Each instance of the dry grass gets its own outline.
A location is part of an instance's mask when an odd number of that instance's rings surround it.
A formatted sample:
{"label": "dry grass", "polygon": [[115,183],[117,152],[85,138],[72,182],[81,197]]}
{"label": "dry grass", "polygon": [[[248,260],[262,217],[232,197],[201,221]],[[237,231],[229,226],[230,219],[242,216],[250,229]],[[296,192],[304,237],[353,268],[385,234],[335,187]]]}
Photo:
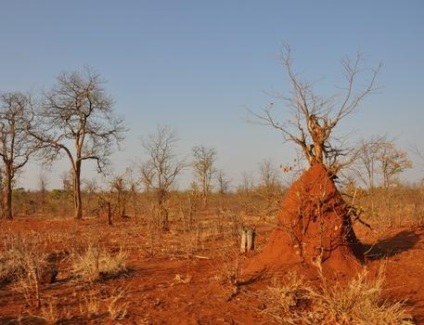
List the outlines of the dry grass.
{"label": "dry grass", "polygon": [[[149,217],[150,210],[139,205],[138,214],[127,220],[116,220],[113,227],[108,227],[102,219],[94,219],[68,227],[66,231],[46,231],[41,237],[33,232],[29,236],[7,235],[3,232],[2,250],[0,254],[0,284],[12,283],[11,287],[15,292],[16,301],[22,304],[24,311],[28,312],[24,306],[39,307],[31,310],[48,323],[96,321],[118,323],[137,316],[132,315],[135,309],[149,307],[150,299],[141,307],[129,305],[128,290],[116,287],[128,282],[129,278],[103,282],[103,280],[128,274],[128,252],[155,266],[163,259],[184,259],[193,255],[206,256],[214,267],[211,276],[216,275],[210,283],[236,289],[244,256],[239,253],[239,227],[244,222],[255,224],[271,223],[277,214],[268,214],[264,202],[252,195],[245,203],[240,195],[235,194],[212,199],[208,209],[186,206],[183,211],[176,200],[170,207],[170,232],[161,232]],[[385,285],[383,273],[373,279],[364,271],[347,285],[322,283],[318,288],[295,273],[290,274],[283,280],[258,293],[259,300],[255,306],[260,305],[263,313],[270,315],[281,324],[413,324],[405,303],[386,299],[383,290]],[[397,208],[383,206],[383,200],[374,202],[379,215],[371,215],[369,196],[355,202],[364,207],[364,220],[379,224],[407,222],[397,215],[423,223],[423,189],[395,195],[393,203]],[[41,274],[46,265],[46,254],[51,247],[71,252],[59,266],[60,282],[55,286],[50,287],[40,283]],[[185,268],[172,279],[170,285],[201,281],[195,271],[193,277],[179,274],[189,274]],[[77,285],[81,287],[75,296],[68,295],[65,307],[62,298],[63,289],[72,288]],[[232,291],[229,297],[241,296],[249,290],[243,287],[238,291]],[[162,296],[162,290],[153,290],[151,296]],[[387,216],[396,210],[396,216],[389,220]],[[138,294],[131,290],[133,301]],[[406,200],[404,196],[415,194]],[[261,233],[260,240],[267,236]],[[144,274],[141,281],[147,281]],[[140,276],[135,270],[134,277]],[[156,283],[148,278],[149,283]]]}
{"label": "dry grass", "polygon": [[382,270],[376,277],[370,277],[367,272],[363,271],[350,281],[347,286],[343,286],[338,283],[334,285],[326,284],[317,289],[295,273],[290,273],[281,285],[276,283],[264,293],[264,298],[267,302],[266,307],[263,312],[272,316],[282,324],[353,324],[357,325],[376,324],[415,324],[404,302],[395,302],[385,299],[382,294],[383,290],[384,278]]}
{"label": "dry grass", "polygon": [[5,282],[13,282],[13,289],[24,296],[27,304],[34,307],[41,307],[41,294],[40,289],[42,277],[47,267],[46,255],[42,250],[39,237],[25,237],[18,235],[8,235],[4,241],[4,250],[0,262],[0,281]]}
{"label": "dry grass", "polygon": [[125,289],[119,288],[112,292],[106,301],[107,303],[107,309],[109,316],[111,320],[121,320],[125,318],[127,316],[129,304],[126,300],[127,291]]}
{"label": "dry grass", "polygon": [[94,245],[89,245],[86,250],[81,253],[74,252],[71,257],[73,265],[73,274],[78,275],[93,282],[102,279],[116,277],[123,274],[126,274],[128,270],[125,263],[129,254],[121,248],[114,254],[109,252],[105,247],[98,244]]}

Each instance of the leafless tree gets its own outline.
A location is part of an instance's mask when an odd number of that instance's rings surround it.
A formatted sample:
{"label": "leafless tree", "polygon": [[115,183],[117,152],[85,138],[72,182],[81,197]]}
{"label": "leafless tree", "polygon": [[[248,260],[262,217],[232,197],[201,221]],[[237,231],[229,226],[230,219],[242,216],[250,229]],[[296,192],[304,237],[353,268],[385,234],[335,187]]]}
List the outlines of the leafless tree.
{"label": "leafless tree", "polygon": [[358,158],[356,163],[357,167],[356,169],[356,173],[359,179],[373,192],[376,183],[377,169],[380,151],[387,141],[386,136],[381,136],[377,137],[374,137],[369,140],[362,140],[359,147],[359,151]]}
{"label": "leafless tree", "polygon": [[103,167],[108,163],[107,159],[111,153],[113,148],[123,140],[123,135],[126,130],[122,119],[117,117],[113,109],[114,102],[111,97],[107,95],[99,74],[95,73],[90,68],[85,68],[84,70],[60,74],[55,85],[44,97],[39,114],[41,127],[33,133],[34,137],[49,147],[45,154],[46,159],[53,160],[64,154],[69,160],[73,177],[73,188],[75,215],[77,219],[82,219],[81,178],[82,165],[84,161],[92,160],[96,161],[99,172],[103,171]]}
{"label": "leafless tree", "polygon": [[45,170],[41,170],[39,175],[38,178],[38,184],[40,193],[41,193],[43,197],[47,191],[47,187],[49,182],[48,177]]}
{"label": "leafless tree", "polygon": [[412,167],[412,162],[407,158],[407,153],[396,148],[394,141],[389,139],[385,136],[378,137],[374,137],[369,141],[363,139],[359,152],[359,158],[357,162],[357,174],[362,181],[373,191],[376,185],[377,176],[381,182],[380,184],[386,189],[392,184],[397,175]]}
{"label": "leafless tree", "polygon": [[259,164],[260,172],[260,187],[262,187],[265,193],[266,198],[267,202],[268,208],[271,206],[273,199],[279,191],[280,184],[278,171],[273,165],[270,160],[264,160]]}
{"label": "leafless tree", "polygon": [[382,178],[383,176],[383,188],[388,189],[393,183],[396,178],[396,176],[403,172],[407,169],[412,168],[412,161],[407,158],[407,153],[396,148],[393,142],[386,143],[381,149],[379,156]]}
{"label": "leafless tree", "polygon": [[260,164],[259,166],[260,170],[260,180],[262,185],[268,188],[272,188],[278,185],[279,184],[278,175],[278,171],[273,165],[270,160],[263,160]]}
{"label": "leafless tree", "polygon": [[37,142],[31,137],[27,131],[33,124],[33,110],[30,96],[19,92],[9,92],[0,95],[0,154],[3,165],[1,169],[2,183],[2,216],[9,219],[13,219],[12,202],[13,197],[12,194],[13,185],[18,172],[26,165],[30,157],[38,148]]}
{"label": "leafless tree", "polygon": [[159,125],[155,134],[151,134],[142,143],[144,149],[149,159],[143,163],[141,167],[141,180],[144,185],[146,191],[152,191],[155,196],[160,226],[165,231],[169,229],[168,211],[166,205],[170,191],[175,182],[176,178],[185,166],[184,162],[178,159],[174,152],[176,143],[178,139],[175,131],[168,126],[163,126]]}
{"label": "leafless tree", "polygon": [[62,184],[62,188],[63,192],[71,192],[73,188],[73,184],[72,186],[73,180],[73,172],[71,171],[63,171],[60,176]]}
{"label": "leafless tree", "polygon": [[342,61],[345,81],[345,85],[340,92],[332,96],[326,97],[317,94],[312,83],[303,81],[294,69],[290,46],[286,46],[283,51],[282,62],[287,74],[291,90],[287,93],[278,96],[286,105],[292,117],[285,121],[279,122],[273,102],[260,113],[251,112],[259,123],[270,126],[279,131],[285,140],[293,142],[300,147],[309,164],[322,163],[326,164],[335,175],[345,164],[340,158],[347,155],[345,148],[338,147],[331,136],[333,131],[340,121],[352,113],[358,108],[365,97],[375,91],[375,82],[381,66],[370,71],[370,78],[362,88],[359,84],[359,78],[362,73],[362,57],[359,53],[354,60],[347,58]]}
{"label": "leafless tree", "polygon": [[245,171],[245,172],[242,173],[242,182],[240,188],[239,186],[239,191],[240,191],[245,194],[250,193],[253,189],[255,185],[255,181],[251,173]]}
{"label": "leafless tree", "polygon": [[208,199],[211,188],[211,184],[213,176],[216,172],[214,165],[216,158],[216,150],[213,148],[208,148],[204,146],[196,146],[192,148],[193,158],[193,167],[195,178],[200,185],[202,193],[203,206],[206,207],[208,203]]}
{"label": "leafless tree", "polygon": [[[90,192],[94,193],[97,198],[97,205],[94,210],[100,218],[101,215],[106,215],[107,219],[109,225],[112,226],[117,217],[123,219],[127,217],[126,211],[127,205],[129,198],[129,188],[125,172],[121,174],[110,177],[112,178],[107,182],[109,186],[107,189],[101,190],[95,188]],[[86,185],[90,185],[90,183],[85,181]]]}
{"label": "leafless tree", "polygon": [[129,183],[125,172],[120,175],[114,177],[110,182],[110,186],[111,194],[113,194],[114,202],[116,213],[120,218],[127,218],[127,206],[130,196],[130,192]]}
{"label": "leafless tree", "polygon": [[218,185],[219,193],[222,195],[228,192],[230,184],[230,180],[226,178],[225,172],[221,169],[217,171],[217,176],[216,174]]}

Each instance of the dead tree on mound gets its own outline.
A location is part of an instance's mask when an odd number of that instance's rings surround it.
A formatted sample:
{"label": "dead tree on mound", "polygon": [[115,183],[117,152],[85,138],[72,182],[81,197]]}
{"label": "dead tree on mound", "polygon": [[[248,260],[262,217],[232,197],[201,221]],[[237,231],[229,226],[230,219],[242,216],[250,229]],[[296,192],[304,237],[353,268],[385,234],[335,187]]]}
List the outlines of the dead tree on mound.
{"label": "dead tree on mound", "polygon": [[318,162],[326,165],[332,173],[336,174],[341,168],[350,163],[352,159],[346,159],[342,162],[339,158],[349,154],[348,150],[337,145],[337,139],[331,137],[333,131],[342,119],[348,116],[356,110],[367,95],[376,91],[375,84],[381,65],[370,71],[369,81],[364,82],[365,86],[358,86],[362,63],[362,57],[359,53],[354,60],[347,58],[342,61],[343,73],[345,81],[345,86],[341,88],[341,92],[328,97],[318,95],[315,91],[312,83],[301,80],[300,76],[294,70],[290,46],[285,46],[282,57],[283,65],[287,73],[291,90],[286,94],[276,96],[282,100],[290,111],[291,117],[284,122],[279,122],[275,116],[275,106],[273,102],[260,113],[251,112],[261,124],[270,126],[279,131],[285,140],[293,142],[300,147],[305,157],[311,166]]}
{"label": "dead tree on mound", "polygon": [[364,88],[357,89],[357,81],[362,60],[359,54],[354,61],[347,59],[343,61],[344,75],[347,82],[343,93],[326,98],[315,93],[312,84],[302,81],[294,71],[291,56],[290,48],[286,46],[283,58],[283,64],[287,71],[292,90],[287,96],[280,96],[290,110],[292,118],[283,123],[278,122],[273,114],[273,103],[260,114],[254,114],[262,124],[269,125],[281,132],[285,140],[296,143],[301,149],[310,166],[286,193],[278,219],[279,223],[263,252],[254,263],[254,269],[272,267],[297,260],[317,267],[322,274],[324,264],[334,271],[348,271],[352,269],[351,260],[364,261],[363,248],[352,228],[351,210],[338,191],[334,183],[334,177],[341,168],[351,161],[340,162],[339,158],[347,154],[346,150],[333,144],[335,139],[331,137],[333,131],[340,121],[355,111],[364,98],[375,90],[375,81],[380,67],[371,72],[371,78]]}

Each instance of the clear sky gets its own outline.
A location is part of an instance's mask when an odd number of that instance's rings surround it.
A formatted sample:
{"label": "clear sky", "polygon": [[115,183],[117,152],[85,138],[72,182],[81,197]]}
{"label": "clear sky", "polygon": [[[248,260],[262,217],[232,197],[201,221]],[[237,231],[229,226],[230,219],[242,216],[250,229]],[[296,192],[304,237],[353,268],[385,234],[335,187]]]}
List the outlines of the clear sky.
{"label": "clear sky", "polygon": [[[384,66],[378,81],[381,91],[364,102],[359,112],[340,125],[340,132],[352,132],[352,142],[371,135],[385,135],[396,139],[399,149],[408,150],[415,145],[423,151],[424,93],[424,0],[294,1],[278,0],[208,1],[134,1],[94,1],[15,0],[0,3],[0,91],[31,91],[38,93],[51,87],[59,73],[91,67],[107,80],[107,92],[116,99],[115,111],[125,118],[129,130],[123,149],[112,157],[114,171],[119,172],[135,161],[145,160],[139,138],[155,131],[157,124],[168,124],[175,128],[180,138],[178,154],[189,157],[193,145],[211,146],[217,150],[217,164],[237,184],[243,172],[255,174],[261,161],[269,158],[276,166],[293,161],[292,144],[283,144],[277,131],[245,122],[248,116],[246,108],[258,111],[274,100],[268,93],[286,90],[288,85],[279,59],[283,43],[292,46],[295,66],[307,80],[318,81],[317,88],[336,92],[341,72],[340,60],[347,55],[353,56],[359,51],[365,54],[367,67],[375,67],[381,62]],[[36,189],[40,166],[32,163],[21,177],[21,185]],[[60,187],[58,177],[67,167],[66,162],[57,162],[49,175],[49,187]],[[416,168],[405,179],[424,178],[424,167],[416,164]],[[84,177],[92,178],[88,169]],[[281,113],[283,119],[288,115]]]}

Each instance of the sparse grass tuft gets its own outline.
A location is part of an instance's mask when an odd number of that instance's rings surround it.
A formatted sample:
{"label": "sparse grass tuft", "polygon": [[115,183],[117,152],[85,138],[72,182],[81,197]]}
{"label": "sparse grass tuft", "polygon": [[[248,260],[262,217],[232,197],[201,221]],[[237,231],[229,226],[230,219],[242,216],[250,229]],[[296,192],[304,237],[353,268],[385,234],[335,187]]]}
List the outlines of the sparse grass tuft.
{"label": "sparse grass tuft", "polygon": [[318,289],[314,288],[302,278],[293,273],[289,274],[282,285],[275,284],[269,288],[265,294],[266,308],[262,311],[277,319],[282,324],[354,324],[358,325],[373,324],[414,324],[412,316],[408,312],[404,302],[392,302],[382,297],[384,278],[382,270],[375,278],[370,277],[367,272],[363,271],[346,286],[342,286],[338,283],[332,286],[326,284]]}
{"label": "sparse grass tuft", "polygon": [[107,309],[111,320],[121,320],[125,318],[127,316],[129,303],[125,301],[126,291],[123,289],[118,289],[114,292],[113,292],[107,300]]}
{"label": "sparse grass tuft", "polygon": [[57,301],[55,301],[51,296],[47,303],[40,308],[40,313],[39,318],[43,319],[44,320],[49,324],[54,324],[58,323],[61,319],[61,316],[57,305]]}
{"label": "sparse grass tuft", "polygon": [[80,311],[81,315],[87,314],[87,315],[91,316],[96,315],[100,313],[101,305],[101,301],[98,296],[98,292],[96,291],[90,290],[87,294],[83,296],[81,300],[79,302]]}
{"label": "sparse grass tuft", "polygon": [[87,249],[81,254],[77,253],[73,254],[73,274],[80,275],[86,278],[90,281],[95,281],[107,278],[118,276],[127,272],[125,262],[128,256],[127,252],[121,249],[115,254],[111,254],[103,247],[99,245],[89,245]]}

